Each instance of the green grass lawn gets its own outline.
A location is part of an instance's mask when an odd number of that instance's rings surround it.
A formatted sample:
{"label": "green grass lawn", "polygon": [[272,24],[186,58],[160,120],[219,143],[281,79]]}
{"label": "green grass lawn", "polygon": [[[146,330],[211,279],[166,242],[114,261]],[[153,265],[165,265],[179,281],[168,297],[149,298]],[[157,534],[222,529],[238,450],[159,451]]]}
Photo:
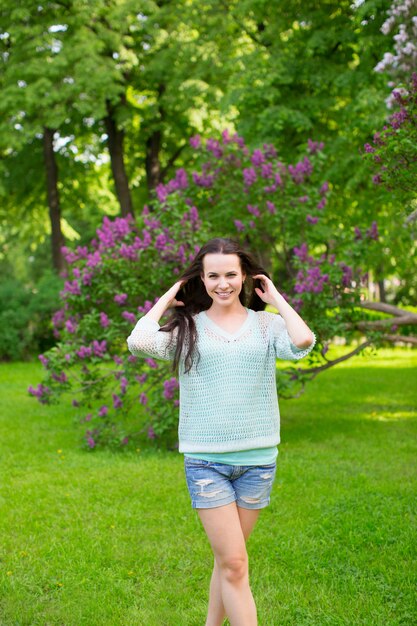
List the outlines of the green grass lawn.
{"label": "green grass lawn", "polygon": [[[1,390],[0,445],[0,626],[203,626],[212,558],[204,533],[190,505],[183,475],[182,457],[177,453],[143,451],[119,453],[84,452],[68,406],[43,407],[27,395],[27,386],[41,381],[40,364],[1,364],[0,369]],[[248,545],[251,561],[252,588],[257,601],[260,626],[323,626],[327,625],[410,626],[417,623],[416,588],[416,433],[417,429],[416,352],[405,350],[382,350],[375,359],[358,357],[314,379],[300,399],[281,402],[282,432],[278,471],[271,506],[263,512]]]}

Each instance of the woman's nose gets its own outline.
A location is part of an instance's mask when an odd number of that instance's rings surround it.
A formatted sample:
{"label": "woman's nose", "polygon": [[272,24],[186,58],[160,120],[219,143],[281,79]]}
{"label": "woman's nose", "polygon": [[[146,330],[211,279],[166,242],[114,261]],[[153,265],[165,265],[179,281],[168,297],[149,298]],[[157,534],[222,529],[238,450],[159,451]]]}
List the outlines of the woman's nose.
{"label": "woman's nose", "polygon": [[221,277],[219,281],[219,287],[223,288],[228,286],[228,282],[226,278],[224,276],[223,278]]}

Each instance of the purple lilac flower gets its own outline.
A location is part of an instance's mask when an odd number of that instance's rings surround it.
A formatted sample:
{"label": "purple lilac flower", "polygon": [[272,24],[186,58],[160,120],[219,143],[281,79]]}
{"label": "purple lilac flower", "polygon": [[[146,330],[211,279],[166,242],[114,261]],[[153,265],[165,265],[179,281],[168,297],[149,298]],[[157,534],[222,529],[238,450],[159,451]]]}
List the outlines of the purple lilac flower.
{"label": "purple lilac flower", "polygon": [[48,367],[49,359],[47,358],[42,354],[38,356],[38,358],[42,364],[46,369],[47,365]]}
{"label": "purple lilac flower", "polygon": [[201,147],[201,138],[198,134],[190,138],[189,142],[192,148],[197,149]]}
{"label": "purple lilac flower", "polygon": [[298,200],[300,203],[305,203],[309,201],[309,197],[306,195],[299,197]]}
{"label": "purple lilac flower", "polygon": [[257,176],[256,172],[254,168],[247,168],[243,169],[243,174],[244,182],[247,187],[250,187],[257,180]]}
{"label": "purple lilac flower", "polygon": [[200,175],[196,172],[193,172],[192,175],[194,183],[198,186],[205,188],[210,188],[213,186],[214,180],[214,175]]}
{"label": "purple lilac flower", "polygon": [[106,405],[102,405],[99,410],[98,413],[99,416],[102,417],[106,416],[108,413],[108,406]]}
{"label": "purple lilac flower", "polygon": [[301,248],[296,247],[295,246],[293,250],[295,255],[300,258],[301,261],[306,261],[308,256],[308,247],[306,243],[305,242],[299,247]]}
{"label": "purple lilac flower", "polygon": [[128,260],[135,261],[137,261],[138,258],[137,253],[137,249],[135,245],[127,245],[126,243],[122,243],[122,244],[119,250],[119,255],[124,258]]}
{"label": "purple lilac flower", "polygon": [[153,306],[153,302],[146,300],[143,306],[138,306],[138,311],[146,314]]}
{"label": "purple lilac flower", "polygon": [[120,380],[120,386],[121,394],[124,395],[128,386],[128,382],[127,378],[123,376]]}
{"label": "purple lilac flower", "polygon": [[85,416],[84,421],[88,422],[91,421],[92,417],[92,415],[93,414],[89,413]]}
{"label": "purple lilac flower", "polygon": [[389,120],[392,127],[392,128],[397,129],[401,127],[401,126],[408,117],[408,114],[406,109],[402,108],[400,111],[396,112],[392,115],[391,115]]}
{"label": "purple lilac flower", "polygon": [[82,281],[83,285],[88,286],[91,284],[92,276],[93,278],[93,273],[91,272],[85,272],[82,277]]}
{"label": "purple lilac flower", "polygon": [[251,158],[252,165],[257,166],[261,166],[265,161],[265,157],[261,150],[257,149],[255,149]]}
{"label": "purple lilac flower", "polygon": [[166,234],[162,233],[156,237],[155,242],[155,248],[160,252],[165,250],[166,245],[168,241]]}
{"label": "purple lilac flower", "polygon": [[239,147],[243,149],[245,146],[244,140],[242,136],[241,138],[237,133],[235,133],[232,138],[232,139]]}
{"label": "purple lilac flower", "polygon": [[62,290],[61,295],[65,296],[66,294],[77,295],[81,295],[81,292],[79,284],[77,280],[72,280],[74,281],[65,281],[64,285],[64,289]]}
{"label": "purple lilac flower", "polygon": [[255,217],[260,217],[260,212],[257,206],[252,205],[248,204],[247,207],[248,212],[254,216]]}
{"label": "purple lilac flower", "polygon": [[353,274],[353,269],[344,263],[342,261],[339,265],[341,268],[343,273],[342,280],[342,285],[346,287],[350,286],[352,280]]}
{"label": "purple lilac flower", "polygon": [[254,221],[252,220],[249,221],[249,226],[251,229],[255,229],[256,225]]}
{"label": "purple lilac flower", "polygon": [[113,393],[112,396],[113,401],[113,405],[114,409],[122,408],[123,404],[122,400],[121,399],[118,395]]}
{"label": "purple lilac flower", "polygon": [[77,330],[78,326],[73,320],[69,319],[67,321],[66,319],[65,326],[66,329],[69,333],[74,334]]}
{"label": "purple lilac flower", "polygon": [[55,328],[62,327],[63,324],[65,319],[65,310],[61,309],[54,313],[54,314],[52,318],[52,323]]}
{"label": "purple lilac flower", "polygon": [[123,311],[122,313],[122,317],[127,321],[132,324],[135,324],[136,322],[136,316],[132,313],[128,311]]}
{"label": "purple lilac flower", "polygon": [[96,340],[93,340],[91,347],[92,347],[92,351],[95,357],[96,356],[102,358],[105,354],[107,350],[107,344],[106,340],[102,340],[101,342]]}
{"label": "purple lilac flower", "polygon": [[319,192],[323,195],[324,194],[328,192],[329,188],[329,184],[326,180],[321,187]]}
{"label": "purple lilac flower", "polygon": [[319,293],[323,291],[324,284],[328,282],[329,278],[328,274],[321,274],[321,269],[318,266],[309,268],[305,271],[301,270],[298,272],[296,277],[298,281],[293,290],[297,293],[310,292],[315,293]]}
{"label": "purple lilac flower", "polygon": [[309,213],[306,217],[306,221],[311,224],[313,225],[317,223],[319,219],[319,218],[315,216],[311,216]]}
{"label": "purple lilac flower", "polygon": [[146,405],[148,402],[148,398],[146,394],[145,393],[141,393],[139,397],[139,401],[142,405]]}
{"label": "purple lilac flower", "polygon": [[110,324],[111,323],[106,313],[102,312],[100,314],[100,324],[103,328],[107,328]]}
{"label": "purple lilac flower", "polygon": [[224,144],[227,144],[231,142],[232,141],[232,137],[230,135],[228,130],[226,128],[222,133],[222,139]]}
{"label": "purple lilac flower", "polygon": [[127,436],[123,438],[121,442],[121,445],[127,445],[129,442],[129,437]]}
{"label": "purple lilac flower", "polygon": [[76,277],[76,279],[80,278],[81,272],[79,268],[73,268],[72,272],[75,279]]}
{"label": "purple lilac flower", "polygon": [[129,355],[127,360],[128,360],[129,363],[133,364],[137,362],[138,359],[139,358],[134,355]]}
{"label": "purple lilac flower", "polygon": [[276,208],[274,203],[269,201],[266,202],[267,209],[270,214],[276,214]]}
{"label": "purple lilac flower", "polygon": [[78,256],[76,252],[72,251],[68,248],[65,246],[61,246],[61,251],[65,259],[68,264],[71,264],[78,260]]}
{"label": "purple lilac flower", "polygon": [[101,255],[98,250],[93,252],[88,255],[88,259],[86,265],[91,268],[95,267],[100,264],[102,260]]}
{"label": "purple lilac flower", "polygon": [[274,173],[273,172],[273,167],[271,163],[263,163],[261,167],[261,174],[262,178],[273,178]]}
{"label": "purple lilac flower", "polygon": [[206,143],[206,149],[212,153],[214,157],[219,159],[222,157],[223,153],[223,149],[220,144],[219,141],[212,139],[208,139]]}
{"label": "purple lilac flower", "polygon": [[31,386],[29,386],[28,391],[29,394],[34,396],[38,398],[39,401],[43,404],[47,403],[48,399],[48,397],[51,393],[51,389],[48,387],[42,384],[38,384],[38,385],[36,389]]}
{"label": "purple lilac flower", "polygon": [[51,375],[54,380],[61,383],[66,383],[68,380],[67,376],[65,372],[61,372],[60,374],[58,374],[54,372],[53,371]]}
{"label": "purple lilac flower", "polygon": [[311,154],[314,154],[319,151],[323,150],[324,146],[324,143],[322,142],[316,142],[312,141],[309,137],[308,142],[308,149]]}
{"label": "purple lilac flower", "polygon": [[234,220],[234,224],[238,232],[242,232],[245,228],[245,226],[242,221],[238,220]]}
{"label": "purple lilac flower", "polygon": [[145,361],[146,364],[153,369],[157,369],[158,367],[158,366],[154,359],[150,358],[146,358]]}
{"label": "purple lilac flower", "polygon": [[154,217],[150,218],[145,217],[143,220],[146,226],[151,230],[155,230],[160,228],[161,226],[161,221],[155,218]]}
{"label": "purple lilac flower", "polygon": [[79,403],[78,401],[74,399],[73,401],[72,399],[72,406],[76,408],[79,407]]}
{"label": "purple lilac flower", "polygon": [[300,184],[304,182],[305,178],[306,177],[311,175],[313,170],[312,165],[308,157],[304,157],[303,161],[299,162],[295,166],[291,165],[288,166],[288,170],[293,180],[296,184]]}
{"label": "purple lilac flower", "polygon": [[267,143],[263,144],[263,148],[265,156],[268,159],[276,158],[277,154],[277,152],[275,148],[272,144],[265,144]]}
{"label": "purple lilac flower", "polygon": [[161,183],[156,186],[156,187],[155,191],[159,202],[164,203],[166,200],[168,196],[168,191],[166,187]]}
{"label": "purple lilac flower", "polygon": [[355,240],[361,240],[362,238],[362,233],[359,227],[355,226],[357,227],[354,228]]}
{"label": "purple lilac flower", "polygon": [[147,435],[149,439],[155,439],[156,437],[155,431],[154,430],[152,426],[150,426],[148,430]]}
{"label": "purple lilac flower", "polygon": [[371,153],[375,152],[375,148],[374,148],[368,143],[367,142],[364,146],[364,149],[366,153]]}
{"label": "purple lilac flower", "polygon": [[327,200],[324,196],[317,205],[317,209],[321,210],[322,209],[326,206],[327,202]]}
{"label": "purple lilac flower", "polygon": [[370,238],[376,240],[380,239],[379,238],[379,234],[378,230],[377,223],[376,221],[373,221],[370,228],[366,231],[366,235]]}
{"label": "purple lilac flower", "polygon": [[176,180],[178,187],[178,189],[186,189],[188,186],[188,179],[186,171],[184,168],[179,168],[176,172],[175,180]]}
{"label": "purple lilac flower", "polygon": [[90,448],[93,449],[96,445],[96,443],[94,439],[90,436],[87,439],[87,443]]}
{"label": "purple lilac flower", "polygon": [[91,347],[83,346],[82,346],[76,351],[76,355],[81,359],[89,358],[91,355],[92,351]]}
{"label": "purple lilac flower", "polygon": [[113,355],[113,361],[114,361],[116,365],[122,365],[123,363],[123,359],[115,355],[114,357]]}
{"label": "purple lilac flower", "polygon": [[136,375],[135,378],[140,384],[144,384],[146,381],[148,377],[148,374],[145,373],[141,375]]}
{"label": "purple lilac flower", "polygon": [[372,179],[374,184],[380,184],[382,181],[381,177],[378,173],[377,175],[374,175]]}
{"label": "purple lilac flower", "polygon": [[118,294],[114,296],[114,300],[116,303],[117,304],[121,306],[121,305],[125,304],[128,298],[128,295],[124,293],[120,294]]}
{"label": "purple lilac flower", "polygon": [[178,380],[174,377],[171,378],[163,382],[164,391],[163,394],[165,399],[173,399],[174,394],[176,390],[179,386]]}

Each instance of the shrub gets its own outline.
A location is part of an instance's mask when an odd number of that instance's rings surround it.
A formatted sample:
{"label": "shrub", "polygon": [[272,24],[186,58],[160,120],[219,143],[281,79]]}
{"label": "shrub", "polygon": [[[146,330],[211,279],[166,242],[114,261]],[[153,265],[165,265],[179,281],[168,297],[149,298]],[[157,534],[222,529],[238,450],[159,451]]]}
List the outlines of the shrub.
{"label": "shrub", "polygon": [[[319,336],[318,349],[310,356],[311,362],[323,360],[328,341],[336,334],[345,333],[346,322],[362,316],[358,308],[363,264],[373,247],[378,245],[379,235],[376,222],[362,230],[350,228],[336,237],[334,217],[326,211],[331,186],[321,179],[321,166],[324,160],[323,145],[309,140],[306,153],[294,164],[285,165],[278,157],[273,146],[266,145],[250,152],[240,137],[224,132],[221,141],[210,139],[204,146],[199,137],[192,138],[190,143],[195,150],[195,164],[190,174],[181,168],[167,184],[158,186],[152,210],[146,205],[136,223],[132,218],[105,219],[90,247],[64,250],[69,269],[61,295],[62,305],[53,318],[58,345],[40,357],[47,375],[43,384],[28,390],[42,402],[55,402],[63,391],[74,394],[73,405],[79,408],[79,419],[85,426],[84,444],[91,449],[104,445],[119,447],[136,444],[139,438],[175,445],[178,396],[178,382],[168,363],[136,358],[127,352],[126,340],[138,316],[151,308],[153,298],[168,288],[202,243],[212,236],[224,235],[239,238],[256,253],[267,270],[271,270],[279,287],[296,309],[303,308],[303,314]],[[290,395],[304,385],[309,370],[292,369],[280,373],[280,394]]]}
{"label": "shrub", "polygon": [[0,360],[17,360],[30,358],[33,354],[49,349],[55,342],[51,320],[51,315],[57,308],[59,304],[59,292],[62,282],[53,272],[47,272],[41,278],[34,288],[30,288],[16,279],[6,279],[0,283]]}

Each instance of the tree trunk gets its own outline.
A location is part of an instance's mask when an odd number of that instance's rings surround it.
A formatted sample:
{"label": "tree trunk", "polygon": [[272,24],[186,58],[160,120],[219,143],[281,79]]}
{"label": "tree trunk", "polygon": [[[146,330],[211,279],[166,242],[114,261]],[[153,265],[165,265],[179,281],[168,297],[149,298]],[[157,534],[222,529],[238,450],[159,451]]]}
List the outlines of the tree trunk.
{"label": "tree trunk", "polygon": [[[152,191],[161,181],[162,183],[163,176],[160,159],[159,157],[162,143],[162,131],[160,126],[153,130],[151,135],[146,141],[146,145],[145,166],[147,178],[147,186],[149,191]],[[162,122],[164,118],[164,110],[162,104],[161,99],[164,94],[166,89],[164,84],[159,84],[157,89],[158,101],[159,120]]]}
{"label": "tree trunk", "polygon": [[124,131],[117,128],[114,108],[107,100],[107,115],[104,120],[108,137],[108,144],[110,156],[112,173],[115,185],[116,193],[120,206],[122,216],[133,215],[133,208],[129,186],[128,178],[126,172],[124,160]]}
{"label": "tree trunk", "polygon": [[146,141],[146,150],[145,163],[147,179],[147,186],[149,191],[153,191],[161,181],[161,164],[159,159],[159,155],[161,147],[161,138],[162,134],[160,130],[156,130],[152,134]]}
{"label": "tree trunk", "polygon": [[61,211],[58,187],[58,170],[53,145],[54,130],[44,126],[43,139],[44,160],[46,171],[47,197],[51,227],[51,236],[52,258],[53,267],[57,272],[61,272],[65,267],[65,261],[61,250],[64,243],[64,238],[61,229]]}

